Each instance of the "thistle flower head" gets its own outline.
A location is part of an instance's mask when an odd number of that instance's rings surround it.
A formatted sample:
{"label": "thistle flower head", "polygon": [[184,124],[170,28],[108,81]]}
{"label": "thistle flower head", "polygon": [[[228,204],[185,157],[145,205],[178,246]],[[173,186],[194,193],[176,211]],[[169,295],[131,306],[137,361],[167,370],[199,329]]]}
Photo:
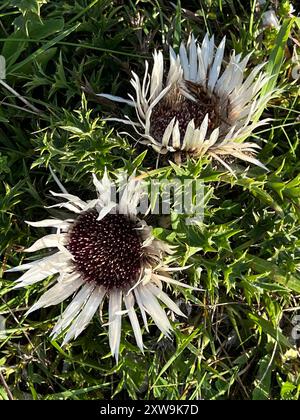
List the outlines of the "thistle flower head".
{"label": "thistle flower head", "polygon": [[213,37],[206,36],[200,45],[191,34],[187,46],[183,42],[177,55],[170,46],[168,71],[162,52],[155,51],[153,57],[153,67],[150,73],[147,60],[145,64],[145,72],[142,80],[133,72],[131,82],[135,92],[135,97],[129,95],[130,100],[105,94],[100,95],[109,99],[121,102],[125,102],[135,108],[137,119],[133,120],[126,116],[122,120],[110,118],[132,126],[138,136],[137,140],[152,146],[158,153],[183,153],[199,157],[208,155],[218,160],[231,170],[224,160],[227,155],[266,168],[254,156],[260,148],[256,143],[244,142],[258,126],[265,124],[268,120],[258,121],[261,110],[272,96],[272,91],[262,97],[261,91],[269,79],[262,71],[263,64],[254,67],[246,78],[245,72],[251,53],[244,58],[233,51],[228,63],[224,61],[225,37],[216,48]]}
{"label": "thistle flower head", "polygon": [[53,228],[56,232],[38,239],[26,252],[37,252],[47,247],[52,252],[44,257],[9,270],[10,271],[26,271],[17,281],[17,288],[34,284],[52,275],[56,276],[56,284],[43,294],[28,312],[60,303],[73,295],[73,298],[54,327],[51,334],[54,339],[64,332],[64,344],[77,337],[86,327],[98,309],[106,296],[109,301],[108,318],[109,342],[112,354],[118,359],[121,334],[121,323],[122,315],[128,315],[139,348],[143,351],[143,342],[140,322],[135,310],[136,302],[147,330],[147,315],[148,313],[165,336],[169,336],[172,327],[161,303],[178,315],[185,316],[163,290],[162,284],[178,284],[184,287],[189,287],[173,279],[169,274],[173,269],[165,265],[163,261],[164,256],[173,252],[170,246],[152,236],[152,231],[145,221],[137,217],[137,206],[143,194],[143,190],[138,182],[132,176],[124,189],[118,203],[111,198],[112,184],[106,173],[102,180],[93,179],[98,195],[96,199],[86,202],[76,196],[66,193],[51,193],[64,201],[53,206],[66,208],[74,214],[73,219],[48,219],[37,222],[26,222],[35,227]]}

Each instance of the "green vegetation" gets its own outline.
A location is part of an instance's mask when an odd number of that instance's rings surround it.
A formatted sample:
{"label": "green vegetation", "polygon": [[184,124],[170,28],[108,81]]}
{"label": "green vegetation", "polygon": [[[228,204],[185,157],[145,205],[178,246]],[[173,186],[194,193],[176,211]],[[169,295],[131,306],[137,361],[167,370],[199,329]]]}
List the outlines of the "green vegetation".
{"label": "green vegetation", "polygon": [[[0,399],[8,399],[11,393],[15,399],[204,399],[300,399],[300,377],[299,340],[293,340],[294,316],[300,313],[300,135],[300,83],[292,77],[297,51],[300,59],[300,18],[289,17],[287,1],[280,1],[279,14],[281,29],[263,28],[254,1],[222,0],[178,2],[177,6],[162,0],[139,1],[77,0],[7,0],[0,4],[0,52],[6,59],[6,80],[0,82],[1,98],[0,113],[0,315],[6,319],[6,334],[0,334]],[[119,365],[110,356],[107,332],[98,316],[76,340],[62,348],[59,340],[51,341],[49,333],[65,304],[37,311],[25,318],[24,314],[51,281],[51,277],[26,289],[13,290],[16,273],[5,274],[5,269],[18,265],[25,257],[23,250],[43,234],[43,230],[27,226],[24,220],[38,220],[57,215],[57,209],[44,209],[54,203],[49,190],[57,191],[50,166],[70,192],[88,199],[92,192],[91,172],[102,176],[105,166],[112,177],[125,168],[131,172],[136,169],[148,179],[201,178],[205,185],[205,218],[200,226],[186,226],[185,216],[172,214],[168,224],[163,227],[159,218],[154,221],[155,235],[177,246],[176,259],[179,265],[192,265],[182,273],[187,283],[199,287],[201,291],[177,290],[173,297],[189,318],[173,320],[174,334],[172,340],[161,337],[155,326],[144,334],[145,356],[137,349],[128,318],[124,317]],[[95,95],[102,91],[125,97],[130,89],[130,71],[143,75],[144,59],[151,60],[153,48],[166,48],[167,43],[177,47],[192,31],[201,40],[207,30],[219,41],[227,34],[226,54],[233,48],[245,55],[253,50],[249,67],[267,61],[266,71],[273,76],[265,89],[278,88],[278,94],[263,111],[263,116],[272,118],[271,124],[256,131],[254,138],[262,147],[258,158],[269,168],[268,172],[236,162],[236,178],[210,159],[190,160],[179,166],[164,160],[156,170],[156,154],[121,133],[123,127],[104,121],[107,116],[122,116],[122,107]]]}

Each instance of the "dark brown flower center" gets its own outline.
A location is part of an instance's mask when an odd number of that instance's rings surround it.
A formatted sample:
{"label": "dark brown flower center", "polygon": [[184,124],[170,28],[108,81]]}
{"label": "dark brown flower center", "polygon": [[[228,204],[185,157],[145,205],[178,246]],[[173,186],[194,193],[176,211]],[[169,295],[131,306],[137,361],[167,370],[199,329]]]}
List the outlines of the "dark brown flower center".
{"label": "dark brown flower center", "polygon": [[207,113],[209,117],[208,128],[208,136],[220,123],[219,99],[214,96],[209,96],[202,86],[191,82],[186,81],[185,83],[188,91],[196,100],[195,102],[187,98],[181,93],[179,89],[168,94],[156,105],[152,111],[150,122],[150,133],[156,141],[161,141],[164,133],[168,125],[174,117],[178,120],[180,133],[180,139],[182,144],[188,123],[192,120],[194,120],[195,128],[199,128],[204,119],[204,118]]}
{"label": "dark brown flower center", "polygon": [[78,217],[69,234],[69,241],[67,247],[73,256],[75,268],[87,282],[94,282],[108,289],[119,288],[126,289],[134,284],[138,279],[142,263],[142,245],[136,229],[135,223],[125,216],[120,214],[108,214],[101,220],[97,220],[99,213],[95,210],[89,210]]}

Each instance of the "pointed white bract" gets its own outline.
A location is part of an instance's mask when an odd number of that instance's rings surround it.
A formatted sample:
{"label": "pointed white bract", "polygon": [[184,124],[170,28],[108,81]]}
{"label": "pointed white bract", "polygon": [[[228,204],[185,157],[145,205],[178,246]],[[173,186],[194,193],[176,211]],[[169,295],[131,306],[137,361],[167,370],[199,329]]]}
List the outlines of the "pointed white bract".
{"label": "pointed white bract", "polygon": [[[251,53],[244,58],[233,51],[228,61],[224,62],[225,46],[225,37],[216,48],[213,36],[207,34],[200,45],[191,34],[187,44],[181,43],[178,56],[170,46],[170,64],[167,70],[161,50],[153,53],[153,67],[151,73],[147,61],[142,82],[134,72],[131,82],[135,92],[135,99],[130,95],[130,104],[135,108],[136,118],[131,119],[117,120],[131,125],[137,134],[137,141],[150,145],[159,153],[179,152],[201,157],[207,155],[217,159],[230,169],[223,159],[229,156],[255,164],[265,169],[265,166],[254,157],[260,147],[254,143],[243,144],[245,140],[258,127],[268,122],[268,118],[258,122],[261,112],[275,92],[270,92],[262,96],[261,92],[269,79],[262,71],[263,64],[256,66],[246,78],[245,72]],[[120,102],[120,98],[104,94],[99,95]]]}
{"label": "pointed white bract", "polygon": [[[93,182],[97,192],[97,199],[86,202],[66,192],[62,194],[52,193],[63,200],[59,205],[73,211],[74,217],[70,219],[48,219],[38,222],[28,222],[31,226],[56,229],[56,233],[49,234],[37,240],[26,252],[37,252],[48,247],[51,255],[24,264],[7,271],[25,271],[17,281],[15,288],[25,287],[39,282],[50,276],[55,276],[56,283],[49,288],[29,310],[27,314],[39,309],[59,304],[70,298],[72,299],[58,320],[51,333],[53,340],[63,334],[63,345],[76,338],[88,325],[97,311],[101,309],[104,299],[108,298],[108,334],[111,354],[118,360],[121,337],[122,316],[127,316],[131,324],[137,345],[142,352],[144,351],[142,328],[136,308],[138,307],[144,326],[148,330],[148,314],[163,334],[169,337],[172,328],[163,306],[180,316],[185,316],[178,307],[162,289],[162,284],[191,287],[171,278],[169,272],[176,269],[163,264],[165,254],[171,255],[174,251],[172,247],[153,237],[151,227],[137,217],[137,208],[145,192],[135,175],[131,176],[120,191],[120,201],[116,202],[112,193],[113,185],[106,172],[100,181],[94,174]],[[139,271],[133,273],[133,281],[122,284],[126,266],[112,266],[112,272],[117,280],[110,286],[111,279],[87,277],[87,273],[81,270],[80,267],[96,267],[96,271],[106,275],[111,259],[127,259],[121,253],[132,245],[129,239],[122,248],[119,236],[117,245],[108,243],[111,237],[107,229],[116,230],[118,217],[122,217],[121,224],[125,224],[133,230],[128,233],[128,239],[133,237],[135,249],[141,250]],[[87,253],[83,255],[83,262],[78,256],[78,252],[90,251],[88,239],[101,246],[105,246],[103,259],[98,258],[100,254]],[[162,78],[153,76],[152,96],[159,95]],[[104,228],[103,236],[99,237],[92,228],[99,224]],[[74,228],[80,223],[80,229],[74,237]],[[105,251],[114,248],[114,253],[111,255]],[[95,223],[89,231],[89,222]],[[79,232],[83,232],[81,236],[77,238]],[[74,242],[78,238],[78,247]],[[118,268],[123,268],[119,273]],[[159,66],[163,65],[161,60]]]}

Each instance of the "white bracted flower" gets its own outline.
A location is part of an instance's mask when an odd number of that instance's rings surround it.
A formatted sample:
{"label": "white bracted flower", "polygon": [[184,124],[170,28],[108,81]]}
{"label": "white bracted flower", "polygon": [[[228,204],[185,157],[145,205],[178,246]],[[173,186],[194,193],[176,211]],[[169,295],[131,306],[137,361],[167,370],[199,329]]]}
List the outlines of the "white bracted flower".
{"label": "white bracted flower", "polygon": [[168,73],[165,77],[165,67],[163,53],[155,51],[153,56],[154,60],[152,71],[150,75],[148,61],[145,62],[145,72],[142,82],[133,71],[131,83],[135,91],[135,97],[128,95],[130,100],[107,94],[98,94],[108,99],[128,104],[135,108],[137,118],[135,122],[126,115],[124,119],[110,118],[108,120],[119,121],[131,125],[138,135],[138,140],[153,147],[158,153],[177,152],[176,155],[184,153],[200,157],[208,155],[216,159],[232,172],[230,167],[222,158],[229,156],[255,164],[266,169],[254,156],[260,147],[256,143],[244,142],[251,134],[253,130],[269,121],[268,119],[258,121],[261,110],[272,96],[274,92],[261,96],[261,90],[270,79],[261,71],[264,64],[254,67],[246,78],[245,70],[251,54],[244,58],[233,51],[228,63],[224,63],[225,37],[219,46],[215,47],[214,37],[207,34],[200,45],[191,34],[186,47],[182,42],[178,56],[170,46],[170,61]]}
{"label": "white bracted flower", "polygon": [[64,332],[64,344],[77,337],[87,326],[106,296],[109,298],[108,315],[109,342],[112,355],[118,360],[121,331],[121,315],[128,315],[138,347],[143,351],[143,339],[139,320],[135,310],[135,302],[139,308],[146,330],[148,330],[147,313],[151,316],[154,322],[164,335],[169,337],[172,327],[160,301],[169,309],[180,316],[185,316],[178,307],[163,290],[162,284],[191,287],[171,278],[170,272],[180,269],[169,267],[163,263],[163,257],[167,254],[172,254],[172,247],[152,236],[151,227],[137,217],[137,207],[144,192],[140,183],[132,176],[120,194],[121,198],[118,203],[111,199],[113,185],[106,173],[102,180],[98,180],[94,174],[93,179],[98,195],[97,199],[85,202],[76,196],[66,193],[50,193],[66,201],[52,207],[63,207],[74,213],[74,218],[65,220],[55,219],[48,219],[37,222],[27,222],[30,226],[56,229],[56,233],[52,233],[36,241],[26,252],[36,252],[49,247],[52,252],[43,258],[24,264],[7,271],[26,271],[17,281],[16,289],[34,284],[52,275],[56,275],[56,284],[43,294],[27,313],[53,305],[57,305],[74,294],[73,298],[54,327],[51,334],[54,339]]}

